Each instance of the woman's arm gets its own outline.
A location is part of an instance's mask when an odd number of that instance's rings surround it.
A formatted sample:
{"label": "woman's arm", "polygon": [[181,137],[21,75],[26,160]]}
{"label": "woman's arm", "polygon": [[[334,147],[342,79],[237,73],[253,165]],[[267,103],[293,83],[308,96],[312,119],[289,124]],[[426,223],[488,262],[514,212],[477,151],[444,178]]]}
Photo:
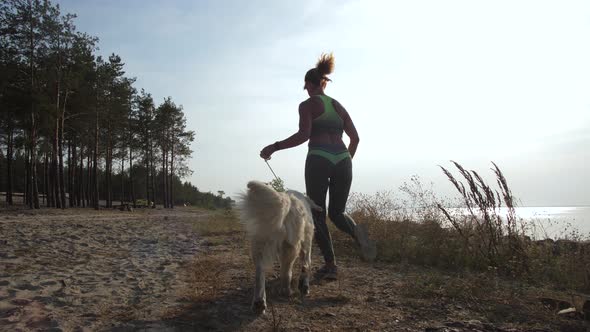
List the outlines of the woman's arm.
{"label": "woman's arm", "polygon": [[279,150],[291,148],[299,145],[307,141],[311,135],[312,117],[311,110],[308,103],[302,102],[299,106],[299,130],[294,134],[284,140],[275,142],[275,143],[267,146],[261,151],[260,156],[264,159],[270,159],[271,155],[275,152]]}
{"label": "woman's arm", "polygon": [[353,122],[348,113],[340,103],[336,102],[337,107],[340,108],[344,124],[344,130],[347,135],[350,139],[350,142],[348,148],[350,154],[352,159],[356,152],[360,139],[357,131],[355,127]]}

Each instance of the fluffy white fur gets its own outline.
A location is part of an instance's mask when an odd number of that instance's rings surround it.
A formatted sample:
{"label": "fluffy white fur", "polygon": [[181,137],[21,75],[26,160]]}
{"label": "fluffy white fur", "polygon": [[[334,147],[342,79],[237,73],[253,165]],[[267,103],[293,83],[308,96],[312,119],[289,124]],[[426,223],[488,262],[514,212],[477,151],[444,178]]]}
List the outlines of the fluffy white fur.
{"label": "fluffy white fur", "polygon": [[255,312],[264,313],[266,306],[265,279],[265,272],[278,256],[281,264],[281,289],[284,294],[291,295],[290,285],[293,265],[298,255],[302,260],[302,270],[299,280],[299,289],[302,295],[307,295],[309,290],[309,275],[311,267],[311,252],[314,229],[311,209],[322,209],[301,193],[296,191],[278,192],[268,185],[259,181],[251,181],[247,185],[248,189],[247,193],[242,195],[238,206],[240,211],[240,218],[246,228],[251,244],[251,253],[256,269],[256,276],[255,289],[252,307]]}

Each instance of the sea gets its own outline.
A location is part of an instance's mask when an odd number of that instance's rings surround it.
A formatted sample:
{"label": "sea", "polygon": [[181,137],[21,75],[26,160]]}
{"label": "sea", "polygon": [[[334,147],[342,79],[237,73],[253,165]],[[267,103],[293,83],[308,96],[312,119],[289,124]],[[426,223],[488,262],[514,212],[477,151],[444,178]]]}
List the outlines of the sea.
{"label": "sea", "polygon": [[[523,221],[528,227],[528,235],[538,239],[550,238],[555,239],[565,239],[590,240],[590,206],[566,206],[544,207],[516,207],[515,211],[517,218]],[[506,216],[506,209],[500,209],[499,216]]]}

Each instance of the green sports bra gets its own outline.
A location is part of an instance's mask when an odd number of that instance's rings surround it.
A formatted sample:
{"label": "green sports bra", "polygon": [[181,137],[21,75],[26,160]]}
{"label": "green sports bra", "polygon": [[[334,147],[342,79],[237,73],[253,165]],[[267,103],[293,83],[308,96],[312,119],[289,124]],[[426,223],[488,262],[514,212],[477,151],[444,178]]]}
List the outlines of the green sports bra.
{"label": "green sports bra", "polygon": [[[324,111],[320,116],[312,120],[311,136],[323,133],[337,134],[342,135],[344,126],[344,122],[335,109],[332,103],[332,98],[325,95],[317,95],[323,103]],[[309,147],[308,155],[318,155],[328,160],[334,164],[351,157],[347,147],[343,144],[310,144]]]}
{"label": "green sports bra", "polygon": [[314,136],[314,134],[327,133],[338,134],[342,135],[344,126],[344,121],[340,117],[336,111],[332,103],[332,98],[324,95],[317,95],[323,103],[324,108],[324,112],[319,116],[312,121],[312,130],[311,135]]}

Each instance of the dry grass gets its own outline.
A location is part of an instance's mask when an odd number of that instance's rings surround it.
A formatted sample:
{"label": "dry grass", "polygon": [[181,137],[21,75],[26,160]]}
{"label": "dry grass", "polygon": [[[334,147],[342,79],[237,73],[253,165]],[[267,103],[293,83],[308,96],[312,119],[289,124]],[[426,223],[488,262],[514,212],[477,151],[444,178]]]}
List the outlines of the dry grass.
{"label": "dry grass", "polygon": [[[200,235],[207,238],[205,243],[211,252],[195,256],[194,261],[187,264],[187,280],[190,290],[187,296],[194,301],[207,302],[219,296],[219,287],[228,283],[228,270],[245,270],[249,261],[245,260],[247,252],[247,245],[243,227],[239,221],[234,211],[223,210],[225,211],[217,211],[210,215],[204,220],[193,223],[193,229]],[[227,246],[237,249],[242,255],[232,255],[222,262],[219,261],[219,256],[214,253],[216,246]],[[220,250],[228,250],[223,248]]]}
{"label": "dry grass", "polygon": [[194,223],[193,224],[193,228],[200,236],[206,236],[229,235],[242,232],[243,228],[238,219],[234,211],[225,210],[223,211],[215,211],[207,219]]}
{"label": "dry grass", "polygon": [[220,264],[214,256],[207,255],[196,256],[195,261],[188,265],[187,274],[187,279],[189,286],[189,291],[186,295],[188,298],[194,301],[211,301],[219,295],[219,287],[227,282],[226,277],[227,276],[224,272],[227,268],[226,264]]}
{"label": "dry grass", "polygon": [[[560,308],[555,308],[544,305],[541,299],[545,298],[563,301],[569,306],[586,299],[575,295],[553,291],[540,287],[535,287],[523,280],[506,279],[493,272],[489,273],[459,272],[442,274],[440,270],[420,268],[421,269],[410,269],[403,277],[404,287],[399,288],[405,301],[404,305],[413,306],[420,306],[426,304],[435,307],[442,305],[446,308],[453,308],[458,311],[458,316],[462,312],[469,312],[467,319],[476,320],[494,325],[501,324],[505,328],[510,327],[517,331],[538,328],[545,332],[549,326],[564,328],[569,331],[586,331],[587,325],[583,319],[573,319],[556,315]],[[582,305],[576,305],[581,312]]]}
{"label": "dry grass", "polygon": [[[516,216],[514,201],[506,179],[495,163],[492,171],[496,177],[499,190],[495,190],[484,181],[477,172],[465,170],[460,164],[454,163],[463,180],[459,179],[446,169],[442,169],[459,193],[462,205],[469,213],[459,213],[448,206],[457,206],[457,202],[452,203],[440,199],[429,189],[423,187],[418,177],[413,177],[410,183],[402,185],[401,192],[408,198],[404,200],[394,199],[392,193],[379,193],[375,195],[352,195],[348,211],[357,222],[367,224],[372,235],[378,242],[379,260],[390,262],[440,268],[449,271],[476,271],[525,280],[536,285],[547,284],[560,289],[586,292],[590,292],[590,245],[575,231],[569,233],[567,240],[557,241],[550,240],[534,241],[526,235],[532,226]],[[352,241],[335,231],[339,253],[351,253]]]}

